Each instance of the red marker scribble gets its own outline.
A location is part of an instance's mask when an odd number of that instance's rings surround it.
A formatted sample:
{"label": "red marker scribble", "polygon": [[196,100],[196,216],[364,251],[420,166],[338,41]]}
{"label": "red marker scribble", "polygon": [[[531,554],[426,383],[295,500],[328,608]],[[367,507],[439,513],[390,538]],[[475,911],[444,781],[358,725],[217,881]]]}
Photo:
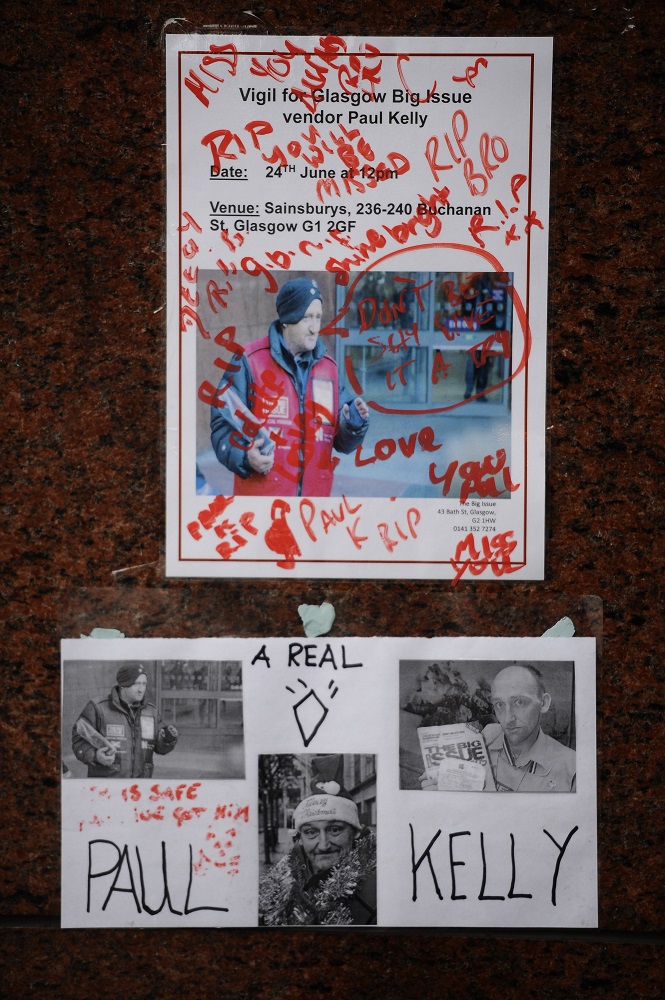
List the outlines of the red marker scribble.
{"label": "red marker scribble", "polygon": [[162,804],[155,809],[149,809],[141,811],[135,808],[135,822],[146,822],[152,820],[164,821],[165,817],[165,808]]}
{"label": "red marker scribble", "polygon": [[[448,204],[449,188],[436,188],[427,196],[419,195],[418,207],[414,215],[392,226],[382,225],[382,229],[399,244],[406,245],[421,228],[429,238],[434,239],[441,233],[442,222],[438,215],[437,208]],[[325,264],[325,268],[336,275],[337,284],[344,285],[348,283],[351,271],[367,263],[371,256],[387,245],[386,237],[375,228],[369,228],[356,244],[351,243],[348,236],[339,229],[334,228],[329,231],[329,237],[350,251],[350,255],[341,259],[331,256]],[[242,271],[251,277],[261,276],[266,280],[265,291],[276,293],[280,287],[271,269],[290,270],[296,251],[275,250],[265,253],[266,264],[249,255],[240,261]],[[321,249],[323,244],[304,239],[298,243],[298,252],[311,257],[310,248]],[[321,335],[338,332],[333,324],[349,310],[343,307],[337,317],[320,331]],[[225,230],[220,234],[233,253],[237,249]],[[234,240],[242,239],[241,234],[235,234]],[[341,336],[347,335],[340,329]],[[367,271],[361,271],[360,277]]]}
{"label": "red marker scribble", "polygon": [[492,572],[498,577],[514,572],[523,567],[523,563],[513,564],[510,557],[517,546],[517,542],[514,538],[511,530],[494,535],[491,539],[484,534],[481,539],[481,552],[477,551],[474,533],[470,533],[460,540],[456,548],[455,555],[451,562],[455,575],[452,581],[453,587],[467,570],[472,576],[481,576],[491,565]]}
{"label": "red marker scribble", "polygon": [[187,211],[182,213],[185,220],[186,220],[186,224],[178,227],[178,232],[187,232],[192,226],[200,235],[202,232],[202,228],[196,221]]}
{"label": "red marker scribble", "polygon": [[199,522],[207,531],[213,527],[217,520],[230,504],[233,503],[234,498],[220,495],[211,502],[206,509],[199,512]]}
{"label": "red marker scribble", "polygon": [[[450,490],[455,472],[458,468],[462,481],[460,496],[460,503],[466,503],[470,494],[475,494],[481,497],[497,497],[506,491],[513,492],[519,488],[519,484],[513,484],[510,475],[510,468],[504,464],[507,458],[505,449],[498,449],[495,460],[492,455],[487,455],[481,462],[475,461],[470,461],[460,464],[456,459],[450,463],[444,473],[440,475],[436,472],[436,464],[432,463],[429,469],[430,482],[435,485],[443,483],[442,496],[447,496]],[[504,489],[497,489],[496,477],[501,471]]]}
{"label": "red marker scribble", "polygon": [[[362,549],[362,542],[367,541],[367,536],[360,535],[358,529],[360,517],[356,516],[352,526],[345,523],[362,509],[362,503],[351,506],[348,499],[343,495],[338,507],[328,507],[321,510],[319,514],[324,535],[328,534],[329,530],[338,524],[344,524],[348,533],[357,549]],[[300,502],[300,515],[303,526],[309,537],[313,542],[317,542],[317,537],[313,525],[318,511],[313,501],[304,497]]]}
{"label": "red marker scribble", "polygon": [[[341,179],[342,187],[347,194],[352,195],[362,194],[376,188],[379,183],[393,180],[410,170],[411,166],[410,160],[403,154],[396,151],[392,151],[387,154],[385,159],[374,165],[361,164],[360,166],[351,166],[342,172]],[[319,201],[324,202],[326,198],[341,197],[342,191],[334,178],[318,179],[316,186],[316,193]],[[365,152],[365,148],[359,144],[359,149],[368,160],[374,158]],[[351,227],[352,223],[346,223]]]}
{"label": "red marker scribble", "polygon": [[289,570],[294,569],[295,565],[294,558],[301,556],[301,552],[291,529],[286,519],[286,515],[291,509],[290,505],[284,500],[278,499],[273,502],[271,513],[272,524],[267,530],[264,537],[266,544],[270,550],[283,556],[283,559],[277,562],[278,567]]}
{"label": "red marker scribble", "polygon": [[[79,822],[79,831],[83,830],[84,826],[91,825],[99,827],[103,825],[105,821],[103,818],[101,818],[95,814],[91,819],[85,820]],[[110,816],[107,816],[106,819],[110,820]]]}
{"label": "red marker scribble", "polygon": [[[358,90],[372,97],[380,80],[381,65],[380,50],[368,42],[361,44],[359,53],[348,53],[345,40],[338,36],[321,36],[311,53],[285,39],[283,52],[275,50],[265,56],[253,57],[250,69],[252,75],[271,78],[280,82],[289,77],[295,56],[301,56],[306,67],[298,83],[289,88],[308,110],[315,111],[325,94],[325,87],[330,73],[334,72],[340,87],[346,94]],[[285,88],[284,95],[289,93]]]}
{"label": "red marker scribble", "polygon": [[209,54],[204,55],[199,64],[198,72],[190,69],[184,81],[184,85],[200,102],[204,107],[208,108],[210,103],[208,94],[218,94],[220,87],[208,81],[213,80],[218,84],[224,82],[225,76],[221,74],[224,68],[229,76],[235,76],[237,68],[238,56],[236,47],[231,43],[220,45],[211,44]]}
{"label": "red marker scribble", "polygon": [[[205,850],[200,848],[193,866],[195,872],[200,875],[211,867],[220,870],[226,870],[226,874],[233,875],[238,874],[240,859],[240,854],[228,855],[229,850],[235,847],[234,842],[238,834],[237,826],[232,826],[219,833],[211,823],[205,835]],[[249,822],[249,806],[239,806],[232,804],[218,804],[215,809],[213,823],[221,819],[231,820],[235,822]]]}
{"label": "red marker scribble", "polygon": [[[198,519],[187,524],[187,529],[194,540],[199,541],[203,538],[202,528],[208,531],[212,530],[220,540],[216,547],[216,552],[227,561],[234,553],[247,544],[248,539],[243,536],[243,531],[252,536],[258,535],[258,530],[254,525],[254,512],[248,511],[242,513],[237,522],[222,517],[228,506],[234,501],[234,497],[219,495],[205,509],[199,512]],[[218,392],[214,391],[213,400],[207,398],[203,400],[213,405],[224,405],[224,400],[220,398],[229,383]],[[210,383],[204,383],[199,392],[199,397],[206,386],[212,387]]]}
{"label": "red marker scribble", "polygon": [[475,367],[480,368],[486,361],[490,357],[501,356],[505,358],[511,358],[511,353],[510,332],[504,329],[490,334],[480,343],[466,350],[466,353],[470,355],[473,361]]}
{"label": "red marker scribble", "polygon": [[544,230],[544,227],[541,221],[538,219],[535,211],[531,211],[528,216],[526,215],[524,216],[525,226],[524,230],[525,234],[529,233],[531,227],[535,225],[538,229]]}
{"label": "red marker scribble", "polygon": [[[486,232],[496,232],[500,231],[500,226],[494,226],[485,224],[482,216],[478,215],[473,215],[470,221],[468,229],[470,234],[474,240],[481,248],[485,248],[486,243],[479,234]],[[508,245],[508,239],[505,244]]]}
{"label": "red marker scribble", "polygon": [[203,813],[207,812],[206,807],[195,806],[188,809],[178,805],[173,811],[173,816],[177,823],[177,827],[181,827],[186,822],[199,818]]}
{"label": "red marker scribble", "polygon": [[359,445],[355,452],[355,466],[361,467],[373,464],[377,461],[388,461],[398,450],[408,459],[414,454],[417,442],[422,451],[435,452],[441,448],[443,444],[435,442],[435,430],[427,424],[417,432],[414,432],[407,438],[401,436],[396,440],[392,438],[385,438],[378,440],[374,446],[373,454],[363,456],[362,451],[363,446]]}
{"label": "red marker scribble", "polygon": [[204,339],[210,339],[210,334],[204,325],[200,317],[194,308],[188,304],[181,307],[181,322],[180,329],[182,333],[186,332],[194,323],[199,332]]}
{"label": "red marker scribble", "polygon": [[[235,252],[240,247],[244,244],[245,237],[240,233],[230,234],[226,229],[219,232],[220,238],[231,252]],[[225,265],[220,261],[216,262],[220,265],[222,270],[225,270]],[[233,265],[230,266],[233,270]]]}
{"label": "red marker scribble", "polygon": [[239,136],[228,129],[218,129],[204,135],[201,140],[201,144],[209,148],[212,156],[212,170],[219,172],[222,167],[222,160],[237,160],[239,155],[244,155],[247,151],[245,144]]}
{"label": "red marker scribble", "polygon": [[465,111],[458,110],[453,113],[451,124],[452,137],[446,132],[443,137],[453,163],[446,163],[439,160],[439,138],[435,135],[428,140],[426,148],[426,159],[434,179],[438,184],[440,172],[461,165],[467,186],[472,196],[482,197],[487,193],[490,182],[494,174],[509,157],[509,150],[506,141],[499,135],[491,136],[484,131],[479,138],[478,145],[479,168],[467,151],[466,144],[469,132],[469,121]]}
{"label": "red marker scribble", "polygon": [[[227,298],[233,287],[228,280],[224,286],[220,286],[214,279],[208,281],[206,288],[206,293],[209,305],[214,314],[218,312],[218,305],[224,309],[228,306]],[[198,294],[196,304],[198,305]]]}
{"label": "red marker scribble", "polygon": [[217,805],[213,819],[215,820],[227,818],[237,821],[249,822],[249,806],[238,806],[233,804]]}
{"label": "red marker scribble", "polygon": [[[325,197],[341,197],[341,189],[334,176],[334,170],[319,170],[327,157],[336,155],[342,166],[340,181],[347,194],[361,193],[376,188],[379,183],[394,179],[410,170],[410,161],[403,153],[393,150],[387,153],[384,160],[376,164],[374,149],[357,127],[351,127],[350,123],[361,116],[358,112],[349,112],[349,128],[340,122],[341,113],[328,115],[327,120],[335,121],[335,127],[324,134],[313,124],[282,146],[273,142],[274,128],[270,121],[262,119],[251,120],[243,128],[249,134],[253,146],[261,155],[262,160],[269,165],[268,177],[281,177],[283,172],[296,170],[295,165],[289,161],[302,159],[311,169],[304,168],[299,176],[318,178],[315,190],[319,201],[324,203]],[[212,159],[211,170],[213,175],[219,172],[223,159],[236,159],[247,152],[247,147],[239,135],[227,129],[210,132],[200,141],[210,149]],[[225,239],[223,230],[220,234]]]}
{"label": "red marker scribble", "polygon": [[[430,248],[442,249],[469,253],[479,257],[489,264],[489,270],[501,275],[506,273],[504,268],[496,257],[487,250],[466,244],[435,242],[428,244],[419,244],[393,251],[375,260],[355,277],[348,287],[345,301],[328,327],[333,332],[337,330],[337,324],[347,316],[354,301],[355,290],[364,276],[387,261],[391,261],[403,254]],[[512,302],[516,319],[515,329],[521,329],[523,336],[523,350],[520,358],[507,377],[492,387],[492,391],[498,390],[519,376],[525,369],[531,348],[531,334],[527,319],[526,311],[519,295],[511,283],[506,283],[505,290]],[[414,415],[448,412],[465,405],[467,401],[463,400],[443,406],[432,407],[425,410],[382,405],[373,400],[368,400],[368,406],[377,412]],[[350,367],[347,354],[346,374],[351,386],[358,391],[361,382]]]}
{"label": "red marker scribble", "polygon": [[487,68],[489,62],[484,57],[480,57],[475,60],[473,65],[467,67],[464,76],[452,76],[452,80],[456,82],[466,82],[471,88],[475,89],[475,83],[473,82],[478,75],[480,66]]}
{"label": "red marker scribble", "polygon": [[[527,181],[527,176],[518,172],[511,177],[511,193],[516,203],[508,209],[501,200],[495,198],[495,203],[502,215],[499,226],[484,225],[482,216],[472,216],[468,229],[473,239],[481,248],[485,248],[485,243],[480,234],[484,232],[499,232],[510,218],[519,211],[520,200],[519,193],[521,188]],[[536,212],[533,211],[523,216],[524,224],[524,235],[528,235],[533,226],[544,230],[542,222],[537,218]],[[523,237],[517,232],[517,223],[513,222],[504,232],[504,241],[506,246],[518,241]]]}
{"label": "red marker scribble", "polygon": [[[196,860],[193,864],[194,871],[198,874],[202,874],[212,867],[219,870],[227,869],[226,874],[235,874],[230,869],[230,859],[227,859],[227,851],[234,846],[235,831],[224,831],[227,838],[232,833],[231,838],[225,841],[210,828],[205,837],[206,844],[205,848],[200,848]],[[235,855],[236,861],[235,869],[241,855]]]}
{"label": "red marker scribble", "polygon": [[[234,523],[228,520],[224,520],[221,524],[216,525],[214,529],[215,534],[221,539],[220,543],[215,547],[219,555],[226,560],[230,559],[233,554],[247,544],[247,540]],[[254,515],[250,512],[249,519],[250,530],[252,534],[257,534],[257,530],[251,525]]]}
{"label": "red marker scribble", "polygon": [[325,266],[327,270],[336,275],[337,284],[346,284],[352,268],[360,265],[364,265],[371,256],[386,245],[386,237],[373,228],[368,228],[362,241],[356,244],[352,244],[347,236],[336,230],[332,230],[329,235],[343,246],[351,251],[350,255],[341,259],[330,257]]}
{"label": "red marker scribble", "polygon": [[[391,553],[400,544],[400,540],[405,541],[411,538],[417,538],[416,528],[421,519],[420,513],[418,509],[412,507],[407,510],[406,518],[407,524],[407,532],[404,531],[396,519],[393,523],[394,527],[385,522],[379,523],[377,527],[382,542],[387,550]],[[393,531],[397,536],[396,538],[391,535]]]}
{"label": "red marker scribble", "polygon": [[171,801],[191,800],[195,800],[202,782],[198,781],[190,784],[182,783],[174,787],[170,786],[161,787],[158,783],[151,786],[150,791],[149,800],[155,802],[164,799]]}
{"label": "red marker scribble", "polygon": [[406,92],[412,100],[409,102],[412,104],[416,103],[420,104],[429,102],[431,94],[437,90],[437,83],[435,80],[431,87],[427,88],[426,97],[420,99],[419,94],[414,102],[414,95],[405,78],[402,64],[410,62],[410,56],[401,53],[397,58],[396,64],[399,77],[402,84]]}
{"label": "red marker scribble", "polygon": [[[210,339],[210,335],[197,311],[199,303],[199,293],[195,290],[198,277],[198,266],[192,264],[182,269],[182,277],[184,281],[180,288],[180,333],[186,333],[194,324],[204,339]],[[192,236],[186,243],[181,243],[181,256],[190,262],[199,252],[199,247]],[[189,212],[183,211],[184,224],[178,227],[178,232],[187,233],[192,227],[198,234],[202,233],[201,227]],[[194,290],[190,289],[187,285],[192,285]]]}

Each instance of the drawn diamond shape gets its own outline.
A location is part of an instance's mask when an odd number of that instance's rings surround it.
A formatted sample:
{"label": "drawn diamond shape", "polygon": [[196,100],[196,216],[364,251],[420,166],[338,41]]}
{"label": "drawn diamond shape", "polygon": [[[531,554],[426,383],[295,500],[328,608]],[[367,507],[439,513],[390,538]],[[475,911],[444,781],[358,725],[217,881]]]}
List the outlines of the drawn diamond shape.
{"label": "drawn diamond shape", "polygon": [[296,719],[305,747],[307,747],[316,734],[328,713],[328,708],[323,704],[314,691],[310,690],[293,708]]}

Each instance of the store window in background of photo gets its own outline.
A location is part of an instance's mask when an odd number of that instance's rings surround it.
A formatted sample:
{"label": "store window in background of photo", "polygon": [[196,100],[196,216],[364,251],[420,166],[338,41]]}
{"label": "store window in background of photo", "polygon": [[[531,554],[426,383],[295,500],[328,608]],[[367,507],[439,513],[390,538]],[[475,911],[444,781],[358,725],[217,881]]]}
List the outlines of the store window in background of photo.
{"label": "store window in background of photo", "polygon": [[220,729],[230,733],[242,733],[242,668],[240,662],[232,661],[215,662],[193,661],[171,661],[162,663],[158,672],[159,698],[162,718],[166,724],[172,724],[181,729],[213,731]]}
{"label": "store window in background of photo", "polygon": [[511,368],[512,338],[512,274],[487,272],[370,272],[351,281],[350,290],[338,289],[338,312],[344,311],[342,324],[349,333],[338,345],[338,362],[344,371],[349,364],[366,398],[386,407],[444,407],[470,400],[469,406],[460,406],[450,412],[458,416],[479,414],[488,404],[506,413],[510,405],[509,380]]}

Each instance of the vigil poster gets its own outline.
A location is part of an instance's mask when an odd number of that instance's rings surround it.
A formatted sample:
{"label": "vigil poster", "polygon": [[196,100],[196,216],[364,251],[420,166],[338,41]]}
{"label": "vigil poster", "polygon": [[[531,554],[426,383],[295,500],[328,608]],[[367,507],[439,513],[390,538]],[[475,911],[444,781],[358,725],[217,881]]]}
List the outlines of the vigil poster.
{"label": "vigil poster", "polygon": [[429,579],[541,579],[544,572],[544,496],[551,39],[541,38],[394,38],[167,35],[167,576],[424,578]]}

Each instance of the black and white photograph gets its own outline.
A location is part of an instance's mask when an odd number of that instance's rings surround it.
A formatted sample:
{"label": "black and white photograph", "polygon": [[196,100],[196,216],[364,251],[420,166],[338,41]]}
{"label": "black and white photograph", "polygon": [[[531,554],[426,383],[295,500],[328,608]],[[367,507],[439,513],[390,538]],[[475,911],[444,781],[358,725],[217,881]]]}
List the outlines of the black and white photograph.
{"label": "black and white photograph", "polygon": [[576,792],[575,667],[574,662],[540,661],[402,661],[399,681],[400,789],[435,791]]}
{"label": "black and white photograph", "polygon": [[289,925],[346,925],[369,926],[377,924],[376,829],[376,757],[372,754],[281,754],[259,756],[259,925],[270,927]]}
{"label": "black and white photograph", "polygon": [[63,775],[68,778],[137,779],[243,779],[245,775],[242,666],[241,661],[177,660],[80,660],[63,661],[62,759]]}

